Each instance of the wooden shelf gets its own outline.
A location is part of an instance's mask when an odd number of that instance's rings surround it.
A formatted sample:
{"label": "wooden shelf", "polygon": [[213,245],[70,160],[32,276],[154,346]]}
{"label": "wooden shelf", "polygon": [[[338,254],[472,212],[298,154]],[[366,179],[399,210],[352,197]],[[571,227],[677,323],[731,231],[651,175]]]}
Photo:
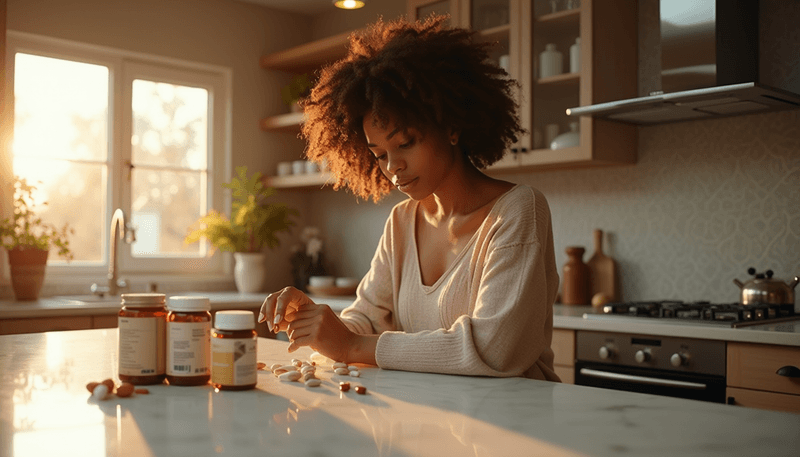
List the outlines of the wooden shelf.
{"label": "wooden shelf", "polygon": [[566,85],[578,85],[580,81],[580,73],[565,73],[557,75],[551,76],[544,78],[540,78],[536,80],[536,84],[541,85],[557,86]]}
{"label": "wooden shelf", "polygon": [[263,178],[266,186],[276,188],[321,188],[332,183],[332,175],[328,172],[307,174],[280,176],[272,176]]}
{"label": "wooden shelf", "polygon": [[572,9],[560,11],[543,15],[536,18],[537,25],[546,24],[562,24],[573,23],[578,24],[581,11],[581,7]]}
{"label": "wooden shelf", "polygon": [[300,112],[298,113],[290,113],[272,116],[260,120],[260,126],[262,130],[267,131],[300,132],[300,126],[304,120],[304,114]]}
{"label": "wooden shelf", "polygon": [[299,74],[314,71],[322,65],[339,59],[345,56],[347,51],[348,37],[352,32],[344,33],[263,56],[260,60],[260,67],[267,69],[280,70]]}
{"label": "wooden shelf", "polygon": [[478,31],[483,40],[488,41],[498,41],[509,40],[511,27],[509,23],[504,25],[498,26]]}

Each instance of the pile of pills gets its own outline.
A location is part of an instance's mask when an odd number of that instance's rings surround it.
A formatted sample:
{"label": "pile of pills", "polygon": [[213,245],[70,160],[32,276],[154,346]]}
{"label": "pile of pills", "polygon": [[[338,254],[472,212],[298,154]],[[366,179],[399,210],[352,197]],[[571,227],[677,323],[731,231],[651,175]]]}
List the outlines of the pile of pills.
{"label": "pile of pills", "polygon": [[100,401],[108,399],[110,395],[114,394],[118,397],[130,397],[133,393],[142,394],[149,394],[149,390],[142,388],[136,388],[133,384],[126,382],[122,383],[117,387],[112,379],[108,378],[101,382],[91,382],[86,385],[87,390],[91,393],[91,399]]}
{"label": "pile of pills", "polygon": [[[298,359],[292,359],[290,364],[275,363],[268,367],[263,363],[258,364],[259,371],[269,369],[280,381],[289,382],[303,382],[306,387],[319,387],[322,381],[316,377],[317,363],[314,356],[321,356],[317,353],[313,353],[311,362]],[[345,375],[353,377],[360,377],[360,372],[357,366],[349,365],[342,362],[333,362],[332,365],[333,372],[338,375]],[[340,382],[339,387],[340,391],[347,392],[350,388],[350,382]],[[360,385],[355,387],[355,391],[362,395],[366,393],[366,388]],[[325,361],[330,361],[330,359],[325,358]],[[316,357],[318,361],[320,357]]]}

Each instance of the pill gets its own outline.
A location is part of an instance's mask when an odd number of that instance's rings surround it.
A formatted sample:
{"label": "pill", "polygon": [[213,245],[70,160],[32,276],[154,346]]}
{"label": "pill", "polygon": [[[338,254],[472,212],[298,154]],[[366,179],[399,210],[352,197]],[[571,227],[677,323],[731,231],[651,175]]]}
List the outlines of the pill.
{"label": "pill", "polygon": [[294,371],[288,371],[278,376],[279,380],[282,381],[297,381],[302,376],[300,372]]}
{"label": "pill", "polygon": [[367,390],[366,387],[362,386],[358,385],[360,386],[355,386],[355,390],[357,394],[361,394],[362,395],[366,394]]}
{"label": "pill", "polygon": [[279,363],[275,363],[270,366],[270,370],[274,372],[276,369],[282,366],[283,365]]}
{"label": "pill", "polygon": [[115,384],[113,380],[109,378],[102,381],[102,382],[107,388],[107,393],[113,393],[115,389]]}
{"label": "pill", "polygon": [[301,375],[303,376],[302,378],[304,382],[309,380],[310,379],[314,379],[316,378],[314,373],[312,372]]}
{"label": "pill", "polygon": [[321,385],[321,380],[320,380],[316,378],[312,378],[305,381],[305,386],[310,387],[317,387]]}
{"label": "pill", "polygon": [[347,364],[346,364],[342,362],[334,362],[332,366],[334,369],[339,368],[347,368]]}
{"label": "pill", "polygon": [[308,366],[301,368],[300,372],[303,374],[305,374],[309,372],[314,373],[316,370],[316,368],[312,366]]}
{"label": "pill", "polygon": [[299,368],[300,367],[302,366],[302,361],[298,359],[292,359],[291,362],[292,365]]}
{"label": "pill", "polygon": [[91,393],[92,393],[95,387],[101,383],[95,382],[89,382],[86,386],[87,390]]}
{"label": "pill", "polygon": [[348,382],[340,382],[339,385],[339,390],[343,392],[345,392],[349,391],[350,387],[350,383]]}
{"label": "pill", "polygon": [[303,361],[301,365],[301,369],[303,367],[313,366],[312,364],[307,361]]}
{"label": "pill", "polygon": [[357,370],[350,370],[349,373],[350,376],[353,377],[360,377],[360,372]]}
{"label": "pill", "polygon": [[116,395],[119,397],[127,397],[131,395],[134,391],[135,387],[133,384],[125,382],[126,383],[123,383],[118,387],[116,391]]}
{"label": "pill", "polygon": [[353,365],[349,365],[348,367],[347,365],[348,370],[353,371],[358,371],[359,369],[359,367]]}
{"label": "pill", "polygon": [[274,370],[273,371],[273,375],[274,373],[277,377],[278,376],[283,374],[289,371],[282,367]]}
{"label": "pill", "polygon": [[259,362],[258,362],[257,365],[257,370],[264,371],[267,365],[265,364],[267,363]]}
{"label": "pill", "polygon": [[138,388],[133,391],[137,394],[148,394],[150,393],[148,389],[146,388]]}
{"label": "pill", "polygon": [[284,369],[287,371],[298,371],[298,368],[293,365],[284,365],[278,368],[280,369]]}
{"label": "pill", "polygon": [[99,383],[93,390],[92,394],[92,398],[96,400],[105,400],[109,394],[108,388],[105,383]]}
{"label": "pill", "polygon": [[339,375],[345,375],[349,373],[349,369],[348,371],[347,368],[339,367],[334,370],[335,373]]}

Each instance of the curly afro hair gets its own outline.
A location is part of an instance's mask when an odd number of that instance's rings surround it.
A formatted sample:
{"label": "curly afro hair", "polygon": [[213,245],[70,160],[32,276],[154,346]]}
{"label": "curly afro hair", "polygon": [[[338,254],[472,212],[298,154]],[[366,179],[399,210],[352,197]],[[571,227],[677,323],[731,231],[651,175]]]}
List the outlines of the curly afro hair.
{"label": "curly afro hair", "polygon": [[493,44],[474,40],[474,31],[446,26],[447,16],[433,15],[422,21],[412,22],[402,18],[389,22],[379,20],[363,31],[351,34],[348,56],[323,68],[310,95],[301,102],[306,117],[301,134],[307,141],[306,158],[316,162],[327,162],[334,179],[334,188],[348,187],[356,196],[377,202],[394,188],[369,150],[363,130],[363,117],[369,110],[384,127],[391,119],[399,127],[416,129],[424,134],[429,129],[451,129],[459,133],[459,147],[476,168],[484,168],[498,161],[524,130],[520,127],[513,92],[516,82],[510,79],[505,71],[488,59],[488,50]]}

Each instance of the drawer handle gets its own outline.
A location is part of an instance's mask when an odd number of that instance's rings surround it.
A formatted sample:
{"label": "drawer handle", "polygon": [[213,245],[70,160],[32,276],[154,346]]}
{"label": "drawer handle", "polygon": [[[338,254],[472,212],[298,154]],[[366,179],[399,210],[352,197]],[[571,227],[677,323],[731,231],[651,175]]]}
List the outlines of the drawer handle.
{"label": "drawer handle", "polygon": [[794,366],[786,366],[779,368],[776,372],[777,375],[793,378],[800,378],[800,369]]}

